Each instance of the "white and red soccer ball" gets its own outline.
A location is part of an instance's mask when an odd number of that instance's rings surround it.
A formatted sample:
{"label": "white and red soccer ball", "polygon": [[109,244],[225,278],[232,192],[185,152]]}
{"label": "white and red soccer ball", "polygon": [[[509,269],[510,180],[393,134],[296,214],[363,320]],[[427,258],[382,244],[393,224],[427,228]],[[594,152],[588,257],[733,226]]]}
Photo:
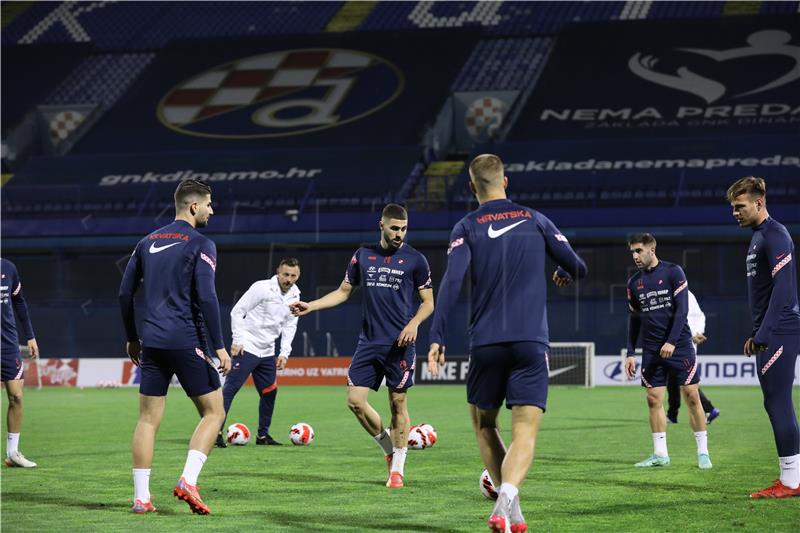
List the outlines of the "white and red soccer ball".
{"label": "white and red soccer ball", "polygon": [[227,443],[234,445],[246,445],[250,439],[250,431],[247,426],[241,423],[236,423],[229,426],[227,430]]}
{"label": "white and red soccer ball", "polygon": [[428,424],[422,424],[420,425],[412,425],[409,431],[408,447],[414,449],[424,449],[433,446],[438,438],[438,436],[432,425]]}
{"label": "white and red soccer ball", "polygon": [[484,497],[488,499],[495,500],[498,498],[498,493],[496,488],[491,478],[487,469],[484,469],[480,477],[479,482],[479,487],[481,492]]}
{"label": "white and red soccer ball", "polygon": [[308,423],[301,422],[292,426],[290,430],[289,437],[291,441],[294,445],[302,446],[309,445],[313,440],[315,436],[314,430]]}

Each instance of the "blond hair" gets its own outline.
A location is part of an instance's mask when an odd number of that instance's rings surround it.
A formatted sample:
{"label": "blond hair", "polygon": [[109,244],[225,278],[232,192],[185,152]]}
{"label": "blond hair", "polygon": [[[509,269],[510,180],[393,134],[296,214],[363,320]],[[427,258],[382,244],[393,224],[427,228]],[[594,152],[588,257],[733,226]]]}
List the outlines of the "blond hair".
{"label": "blond hair", "polygon": [[765,197],[766,193],[766,184],[763,178],[748,176],[738,180],[727,189],[727,198],[729,202],[733,202],[735,198],[743,194],[759,197]]}
{"label": "blond hair", "polygon": [[504,168],[503,163],[499,157],[493,154],[481,154],[474,158],[469,167],[469,171],[472,181],[478,189],[483,190],[494,187],[501,187],[503,182],[504,172]]}

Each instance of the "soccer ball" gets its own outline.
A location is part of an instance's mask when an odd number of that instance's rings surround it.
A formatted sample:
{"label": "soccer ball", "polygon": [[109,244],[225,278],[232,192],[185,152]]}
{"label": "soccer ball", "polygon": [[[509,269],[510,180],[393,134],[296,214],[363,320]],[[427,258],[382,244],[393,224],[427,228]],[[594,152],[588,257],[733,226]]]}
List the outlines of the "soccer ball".
{"label": "soccer ball", "polygon": [[408,438],[408,447],[412,449],[423,449],[429,446],[428,434],[419,426],[415,425],[410,427]]}
{"label": "soccer ball", "polygon": [[419,426],[422,430],[426,432],[428,439],[428,447],[433,446],[436,442],[438,438],[435,428],[431,425],[426,423]]}
{"label": "soccer ball", "polygon": [[315,436],[314,430],[308,423],[301,422],[292,426],[290,430],[289,437],[293,444],[302,446],[309,445],[313,440]]}
{"label": "soccer ball", "polygon": [[413,449],[423,449],[431,447],[436,441],[438,437],[433,427],[430,424],[412,425],[409,431],[408,446]]}
{"label": "soccer ball", "polygon": [[235,445],[246,445],[250,439],[250,431],[247,426],[241,423],[236,423],[229,426],[227,430],[227,443]]}
{"label": "soccer ball", "polygon": [[481,492],[484,497],[488,499],[495,500],[498,498],[498,493],[494,484],[492,481],[487,469],[484,469],[480,477],[479,483],[479,487]]}

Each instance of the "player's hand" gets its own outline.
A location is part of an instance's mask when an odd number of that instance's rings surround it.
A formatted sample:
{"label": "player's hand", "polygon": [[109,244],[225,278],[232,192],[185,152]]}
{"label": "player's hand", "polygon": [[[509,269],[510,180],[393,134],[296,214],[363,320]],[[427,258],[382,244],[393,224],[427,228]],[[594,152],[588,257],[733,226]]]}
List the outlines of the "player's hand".
{"label": "player's hand", "polygon": [[439,365],[444,365],[445,361],[445,346],[437,343],[431,343],[428,355],[428,367],[433,377],[438,376],[438,369]]}
{"label": "player's hand", "polygon": [[309,303],[300,301],[292,303],[288,305],[293,315],[298,317],[306,315],[313,311]]}
{"label": "player's hand", "polygon": [[633,379],[636,373],[636,360],[634,356],[630,356],[626,358],[624,367],[625,373],[628,379]]}
{"label": "player's hand", "polygon": [[560,288],[569,285],[573,281],[571,276],[567,275],[566,276],[562,275],[560,270],[557,269],[554,273],[552,279],[555,285]]}
{"label": "player's hand", "polygon": [[707,337],[702,333],[698,333],[692,337],[692,341],[696,344],[700,344],[706,341]]}
{"label": "player's hand", "polygon": [[277,370],[282,371],[286,366],[288,362],[288,357],[283,356],[279,356],[277,359],[276,366]]}
{"label": "player's hand", "polygon": [[662,347],[660,351],[660,356],[663,358],[669,358],[673,355],[675,348],[676,347],[672,344],[667,342]]}
{"label": "player's hand", "polygon": [[748,358],[756,353],[756,346],[752,337],[749,337],[745,342],[743,350],[744,356],[745,354]]}
{"label": "player's hand", "polygon": [[231,354],[230,352],[231,357],[236,357],[240,355],[241,354],[243,350],[243,346],[239,344],[232,344],[231,347]]}
{"label": "player's hand", "polygon": [[219,372],[223,375],[227,375],[231,368],[231,359],[225,347],[220,349],[216,350],[216,355],[219,360],[219,364],[218,366]]}
{"label": "player's hand", "polygon": [[126,351],[128,356],[135,366],[140,366],[140,362],[141,344],[138,340],[134,341],[130,341],[126,343]]}
{"label": "player's hand", "polygon": [[418,331],[418,326],[415,324],[410,322],[406,326],[400,333],[397,339],[398,346],[403,347],[411,345],[415,342],[417,337]]}
{"label": "player's hand", "polygon": [[30,359],[34,360],[39,357],[39,350],[37,342],[35,338],[27,341],[27,346],[29,350],[30,355]]}

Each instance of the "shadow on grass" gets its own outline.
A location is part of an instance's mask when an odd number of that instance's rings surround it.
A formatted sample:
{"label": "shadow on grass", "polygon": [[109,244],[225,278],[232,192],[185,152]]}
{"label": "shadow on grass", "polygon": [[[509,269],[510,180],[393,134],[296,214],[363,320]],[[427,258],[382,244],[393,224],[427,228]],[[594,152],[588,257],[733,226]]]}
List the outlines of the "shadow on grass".
{"label": "shadow on grass", "polygon": [[[54,506],[79,508],[94,511],[106,511],[116,513],[132,513],[130,509],[130,503],[121,504],[117,502],[107,503],[92,501],[83,501],[78,499],[65,496],[59,496],[52,493],[48,494],[24,492],[3,492],[3,499],[4,503],[17,502],[27,505],[36,504],[55,505]],[[157,514],[162,515],[177,515],[178,513],[171,509],[159,507]]]}
{"label": "shadow on grass", "polygon": [[[654,481],[652,478],[647,481],[625,480],[616,479],[590,478],[572,478],[559,475],[558,482],[571,482],[582,485],[601,486],[607,486],[615,488],[624,487],[644,492],[665,491],[676,494],[690,494],[695,492],[699,489],[696,485],[686,484],[666,483],[662,481]],[[692,504],[701,503],[703,500],[692,499]]]}
{"label": "shadow on grass", "polygon": [[[408,520],[407,515],[402,518],[380,517],[373,515],[367,518],[359,517],[334,515],[327,513],[316,520],[309,520],[308,516],[300,516],[282,512],[277,511],[273,512],[265,512],[264,517],[270,522],[296,528],[301,525],[303,530],[313,530],[324,531],[332,526],[339,526],[345,529],[361,529],[373,531],[391,531],[406,530],[448,533],[459,533],[464,530],[435,525],[427,522],[415,522]],[[362,523],[354,523],[360,519]]]}
{"label": "shadow on grass", "polygon": [[[650,512],[654,515],[662,515],[671,512],[680,513],[686,508],[686,501],[664,502],[666,501],[655,501],[650,503],[638,502],[634,504],[630,502],[624,502],[616,504],[602,504],[590,507],[582,507],[578,513],[582,516],[607,516],[609,517],[620,516],[630,513],[635,509],[636,512]],[[707,505],[712,508],[719,505],[719,499],[702,499],[692,498],[691,502],[692,506],[703,505]],[[574,508],[563,511],[559,511],[551,508],[547,511],[555,516],[559,515],[570,516],[576,512]],[[529,526],[533,525],[534,520],[529,520]],[[666,525],[664,530],[670,530]]]}
{"label": "shadow on grass", "polygon": [[[371,478],[349,479],[338,474],[332,474],[329,476],[311,474],[306,472],[301,476],[289,476],[284,472],[271,473],[267,472],[263,472],[258,474],[259,479],[265,479],[273,481],[276,485],[286,485],[294,483],[300,486],[304,486],[311,482],[316,482],[340,485],[345,484],[356,484],[374,486],[383,486],[386,482],[379,478]],[[232,477],[239,477],[252,479],[254,473],[247,471],[230,471],[222,473],[216,475],[221,478]]]}
{"label": "shadow on grass", "polygon": [[601,429],[610,429],[619,428],[633,424],[635,422],[623,422],[623,423],[589,425],[571,426],[549,426],[551,427],[544,426],[540,428],[540,433],[571,431],[585,431]]}

